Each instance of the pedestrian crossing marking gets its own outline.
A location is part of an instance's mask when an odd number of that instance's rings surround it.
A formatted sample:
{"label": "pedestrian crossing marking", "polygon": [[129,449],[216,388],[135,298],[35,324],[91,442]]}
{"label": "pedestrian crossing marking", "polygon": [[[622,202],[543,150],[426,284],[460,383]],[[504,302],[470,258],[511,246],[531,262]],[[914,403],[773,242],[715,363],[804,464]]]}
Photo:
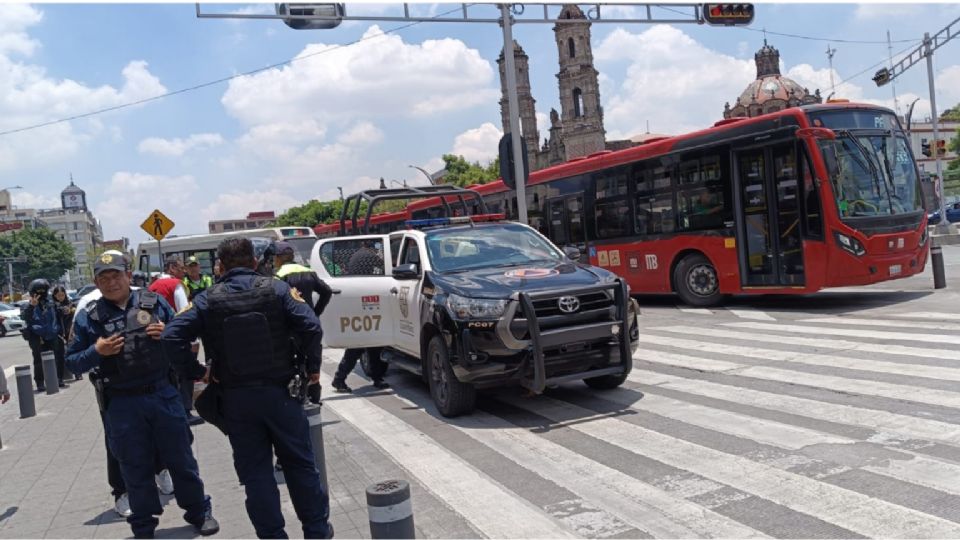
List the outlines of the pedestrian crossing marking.
{"label": "pedestrian crossing marking", "polygon": [[960,351],[889,344],[879,344],[872,341],[864,342],[836,339],[814,338],[801,336],[777,334],[765,334],[753,332],[743,332],[732,329],[723,329],[703,328],[692,326],[674,325],[676,326],[648,328],[644,331],[650,331],[685,334],[695,336],[754,341],[840,350],[871,352],[889,355],[907,356],[925,358],[938,358],[960,360]]}
{"label": "pedestrian crossing marking", "polygon": [[759,310],[743,308],[726,308],[729,312],[740,318],[767,321],[775,321],[775,318]]}
{"label": "pedestrian crossing marking", "polygon": [[749,347],[678,338],[668,338],[643,333],[641,339],[645,343],[668,346],[700,352],[737,356],[782,362],[791,362],[810,365],[842,368],[942,380],[960,381],[960,369],[948,368],[916,364],[911,364],[845,357],[793,352],[766,348]]}
{"label": "pedestrian crossing marking", "polygon": [[886,340],[899,340],[929,342],[952,344],[960,344],[960,336],[954,335],[919,333],[911,333],[841,328],[834,328],[819,326],[808,326],[784,324],[743,322],[725,323],[724,326],[762,330],[780,331],[797,333],[827,335],[846,336]]}
{"label": "pedestrian crossing marking", "polygon": [[[576,536],[525,500],[515,495],[432,440],[425,434],[361,397],[349,396],[344,399],[326,401],[336,414],[359,430],[399,464],[418,478],[424,486],[462,515],[478,530],[492,538],[570,538]],[[321,371],[321,383],[329,388],[333,377]]]}
{"label": "pedestrian crossing marking", "polygon": [[[893,537],[954,537],[960,534],[960,524],[823,482],[785,471],[739,456],[729,454],[678,439],[616,419],[601,418],[589,422],[569,423],[568,427],[629,451],[699,475],[761,497],[863,535]],[[544,396],[534,399],[523,400],[508,396],[504,401],[543,416],[557,423],[590,414],[589,410]]]}
{"label": "pedestrian crossing marking", "polygon": [[817,317],[819,318],[801,319],[800,322],[809,323],[821,323],[851,325],[864,326],[873,326],[903,328],[911,328],[956,331],[960,331],[960,324],[956,323],[943,323],[921,322],[910,320],[892,320],[839,317]]}

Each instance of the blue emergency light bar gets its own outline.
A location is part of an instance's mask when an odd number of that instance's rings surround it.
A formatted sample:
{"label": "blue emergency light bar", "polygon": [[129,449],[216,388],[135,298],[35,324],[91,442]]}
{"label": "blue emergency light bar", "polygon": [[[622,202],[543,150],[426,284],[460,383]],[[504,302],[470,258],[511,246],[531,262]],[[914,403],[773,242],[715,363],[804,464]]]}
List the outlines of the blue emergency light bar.
{"label": "blue emergency light bar", "polygon": [[421,228],[448,225],[459,224],[482,222],[499,221],[505,218],[505,214],[479,214],[481,215],[450,217],[432,218],[412,220],[405,221],[405,225],[409,228]]}

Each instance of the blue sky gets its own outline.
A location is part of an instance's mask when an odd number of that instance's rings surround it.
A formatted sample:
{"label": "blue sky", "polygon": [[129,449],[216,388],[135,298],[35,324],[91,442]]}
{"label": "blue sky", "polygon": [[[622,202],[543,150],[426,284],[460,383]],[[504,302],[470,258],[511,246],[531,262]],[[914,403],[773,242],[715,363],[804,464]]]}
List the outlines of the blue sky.
{"label": "blue sky", "polygon": [[[436,170],[441,155],[452,151],[483,162],[493,157],[500,134],[499,87],[496,62],[503,40],[498,26],[490,24],[420,24],[383,37],[376,34],[401,24],[351,22],[328,31],[295,31],[275,20],[197,19],[192,4],[0,4],[0,132],[134,101],[252,70],[301,55],[314,55],[290,65],[115,112],[0,137],[0,188],[18,184],[26,189],[11,192],[18,207],[55,206],[72,173],[104,227],[106,238],[126,236],[136,243],[146,238],[137,226],[155,206],[177,222],[174,234],[204,232],[207,220],[242,216],[250,211],[281,210],[314,198],[331,199],[340,185],[348,192],[377,185],[379,177],[422,183],[412,164]],[[804,4],[758,4],[751,29],[687,25],[593,24],[592,44],[601,83],[608,138],[628,137],[646,131],[674,134],[709,126],[754,77],[753,54],[763,44],[762,28],[769,30],[768,41],[780,50],[783,74],[828,95],[827,42],[778,36],[776,32],[834,39],[884,41],[889,29],[894,40],[917,40],[960,16],[960,4]],[[557,54],[550,25],[516,25],[514,35],[530,57],[533,92],[544,123],[550,107],[559,107],[556,92]],[[836,83],[887,57],[887,44],[832,43]],[[939,109],[960,103],[960,39],[936,52]],[[871,70],[838,86],[837,96],[892,106],[892,90],[873,86]],[[928,115],[926,72],[921,64],[896,81],[900,104],[921,96],[915,115]],[[399,13],[399,6],[346,4],[350,14]],[[263,11],[273,5],[202,5],[204,12]],[[450,4],[416,5],[420,13],[438,13],[456,7]],[[362,43],[327,51],[330,46],[349,43],[367,35]],[[894,52],[910,47],[910,43],[894,43]]]}

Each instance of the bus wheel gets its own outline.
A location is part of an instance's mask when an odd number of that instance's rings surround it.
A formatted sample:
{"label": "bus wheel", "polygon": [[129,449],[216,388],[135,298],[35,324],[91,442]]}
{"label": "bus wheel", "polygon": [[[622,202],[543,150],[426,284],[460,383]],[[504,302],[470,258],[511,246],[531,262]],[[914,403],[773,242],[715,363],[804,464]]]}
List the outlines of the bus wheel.
{"label": "bus wheel", "polygon": [[683,258],[676,266],[674,272],[674,282],[676,291],[685,304],[701,307],[713,306],[720,303],[722,296],[719,290],[719,281],[716,269],[706,257],[700,254],[691,254]]}

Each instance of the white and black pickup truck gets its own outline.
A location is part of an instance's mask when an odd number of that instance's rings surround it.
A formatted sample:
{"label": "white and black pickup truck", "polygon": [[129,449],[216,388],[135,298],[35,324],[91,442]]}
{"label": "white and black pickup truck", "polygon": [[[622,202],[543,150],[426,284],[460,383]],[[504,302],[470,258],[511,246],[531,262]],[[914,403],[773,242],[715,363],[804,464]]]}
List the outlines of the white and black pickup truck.
{"label": "white and black pickup truck", "polygon": [[388,234],[344,236],[317,241],[311,255],[311,266],[335,291],[322,316],[325,345],[341,348],[383,348],[382,358],[392,365],[418,373],[427,381],[434,401],[443,416],[455,416],[473,411],[477,390],[518,384],[538,394],[548,387],[580,379],[593,389],[612,389],[622,384],[629,374],[638,341],[637,306],[625,282],[607,270],[576,262],[580,255],[562,251],[534,229],[521,223],[492,220],[485,216],[426,219],[407,222],[409,229]]}

